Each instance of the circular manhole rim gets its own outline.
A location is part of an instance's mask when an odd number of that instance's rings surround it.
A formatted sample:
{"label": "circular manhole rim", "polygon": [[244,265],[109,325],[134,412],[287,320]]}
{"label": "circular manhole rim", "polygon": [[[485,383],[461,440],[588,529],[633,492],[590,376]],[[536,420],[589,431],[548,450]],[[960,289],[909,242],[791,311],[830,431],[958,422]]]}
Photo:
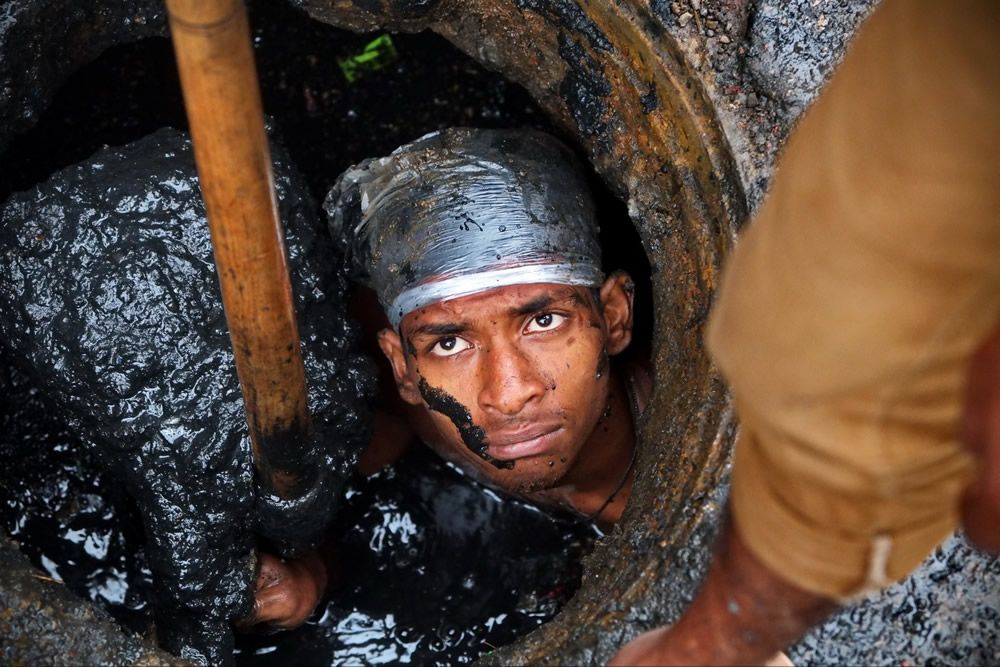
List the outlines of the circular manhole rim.
{"label": "circular manhole rim", "polygon": [[[327,23],[358,31],[381,29],[412,31],[431,29],[441,34],[479,62],[524,86],[541,106],[585,150],[593,166],[613,192],[628,202],[629,212],[651,264],[655,307],[654,394],[641,423],[639,473],[624,519],[586,562],[584,585],[567,607],[541,629],[487,658],[495,662],[606,662],[627,635],[677,617],[697,585],[719,519],[734,431],[729,395],[702,348],[701,335],[721,265],[746,217],[746,200],[730,149],[701,76],[669,31],[639,1],[555,0],[451,0],[417,3],[420,12],[407,17],[405,2],[380,3],[386,15],[378,17],[343,0],[298,0],[294,2]],[[98,51],[136,36],[111,30],[97,34],[89,49]],[[10,95],[13,106],[34,93],[29,87]],[[78,61],[62,60],[63,74],[87,58],[82,52]],[[37,84],[53,83],[60,72],[48,70]],[[145,36],[155,21],[151,19],[135,32]],[[4,134],[19,130],[12,124]]]}

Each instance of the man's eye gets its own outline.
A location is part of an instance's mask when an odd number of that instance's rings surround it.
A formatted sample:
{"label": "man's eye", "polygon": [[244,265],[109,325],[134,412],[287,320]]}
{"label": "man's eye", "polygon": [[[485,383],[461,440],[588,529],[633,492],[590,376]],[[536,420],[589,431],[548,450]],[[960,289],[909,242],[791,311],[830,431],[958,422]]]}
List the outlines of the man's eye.
{"label": "man's eye", "polygon": [[556,328],[567,318],[562,315],[554,313],[547,313],[535,316],[529,321],[525,331],[529,333],[534,332],[549,330]]}
{"label": "man's eye", "polygon": [[471,344],[467,341],[458,337],[449,337],[437,341],[429,351],[436,356],[450,356],[462,351],[470,348]]}

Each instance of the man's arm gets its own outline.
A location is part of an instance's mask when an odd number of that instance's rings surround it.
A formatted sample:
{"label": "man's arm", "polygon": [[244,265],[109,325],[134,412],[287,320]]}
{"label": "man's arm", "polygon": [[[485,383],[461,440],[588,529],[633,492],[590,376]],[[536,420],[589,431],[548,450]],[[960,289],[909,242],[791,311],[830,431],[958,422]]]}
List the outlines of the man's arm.
{"label": "man's arm", "polygon": [[800,589],[786,582],[758,561],[743,543],[731,522],[727,521],[727,528],[721,538],[706,579],[694,600],[682,618],[673,626],[645,633],[622,648],[608,665],[693,665],[764,664],[837,607],[833,600]]}
{"label": "man's arm", "polygon": [[[307,620],[322,597],[333,588],[336,579],[333,575],[337,565],[335,545],[325,544],[316,551],[296,559],[284,559],[266,552],[259,552],[260,568],[255,593],[255,605],[251,616],[240,623],[241,628],[261,624],[282,629],[293,629]],[[414,430],[405,419],[376,408],[374,429],[371,441],[362,453],[357,466],[357,473],[363,476],[370,476],[396,461],[410,445],[414,437]]]}
{"label": "man's arm", "polygon": [[[674,626],[647,632],[623,647],[609,665],[760,664],[795,641],[837,607],[834,600],[799,589],[762,564],[748,549],[729,520],[704,583],[686,613]],[[983,549],[1000,553],[1000,330],[999,326],[974,355],[970,368],[963,411],[963,444],[980,462],[979,473],[963,496],[962,523],[969,538]]]}
{"label": "man's arm", "polygon": [[1000,553],[1000,325],[972,358],[962,420],[962,443],[979,461],[979,474],[966,490],[962,498],[962,513],[963,527],[968,537],[976,544],[986,550]]}
{"label": "man's arm", "polygon": [[[335,548],[329,543],[315,552],[298,559],[283,559],[265,552],[260,553],[261,565],[255,592],[255,606],[251,616],[240,623],[241,628],[262,624],[289,630],[302,624],[311,614],[322,596],[333,588],[336,579],[332,574],[336,567]],[[353,296],[350,306],[351,313],[360,324],[363,332],[364,350],[376,364],[381,392],[378,405],[373,411],[374,426],[371,439],[360,456],[355,472],[363,477],[371,476],[399,459],[417,437],[413,424],[421,418],[398,396],[390,367],[376,342],[378,331],[389,325],[373,290],[358,287]]]}

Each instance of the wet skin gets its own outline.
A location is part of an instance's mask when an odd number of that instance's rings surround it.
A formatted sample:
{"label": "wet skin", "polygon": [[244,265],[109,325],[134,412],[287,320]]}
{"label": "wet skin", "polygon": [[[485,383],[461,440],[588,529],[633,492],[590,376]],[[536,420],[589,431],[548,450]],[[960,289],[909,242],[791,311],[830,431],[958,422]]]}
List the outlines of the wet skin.
{"label": "wet skin", "polygon": [[481,480],[542,503],[570,505],[580,511],[595,510],[616,485],[631,456],[633,435],[630,410],[620,380],[608,370],[607,358],[623,351],[631,340],[632,314],[627,275],[618,273],[607,280],[596,297],[594,290],[555,284],[515,285],[435,304],[407,314],[400,325],[401,334],[385,328],[378,340],[391,365],[401,397],[410,404],[424,406],[434,427],[419,435],[438,453]]}

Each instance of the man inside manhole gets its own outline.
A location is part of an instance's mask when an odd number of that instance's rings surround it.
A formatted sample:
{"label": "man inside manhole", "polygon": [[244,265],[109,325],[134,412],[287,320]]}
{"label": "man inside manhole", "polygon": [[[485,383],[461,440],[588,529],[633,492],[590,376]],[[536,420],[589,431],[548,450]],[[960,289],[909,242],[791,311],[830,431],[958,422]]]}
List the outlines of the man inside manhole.
{"label": "man inside manhole", "polygon": [[[603,275],[594,206],[580,167],[568,149],[553,138],[537,131],[453,129],[431,134],[398,149],[387,158],[367,160],[344,172],[325,202],[333,236],[344,240],[351,271],[378,295],[384,314],[377,341],[389,364],[399,398],[397,414],[379,414],[373,439],[359,466],[363,474],[394,460],[415,436],[476,480],[554,513],[608,528],[619,519],[630,494],[635,461],[635,423],[648,399],[652,380],[645,364],[618,360],[633,338],[633,283],[622,270]],[[302,624],[328,586],[327,563],[317,554],[289,563],[264,554],[253,621],[286,628]]]}

